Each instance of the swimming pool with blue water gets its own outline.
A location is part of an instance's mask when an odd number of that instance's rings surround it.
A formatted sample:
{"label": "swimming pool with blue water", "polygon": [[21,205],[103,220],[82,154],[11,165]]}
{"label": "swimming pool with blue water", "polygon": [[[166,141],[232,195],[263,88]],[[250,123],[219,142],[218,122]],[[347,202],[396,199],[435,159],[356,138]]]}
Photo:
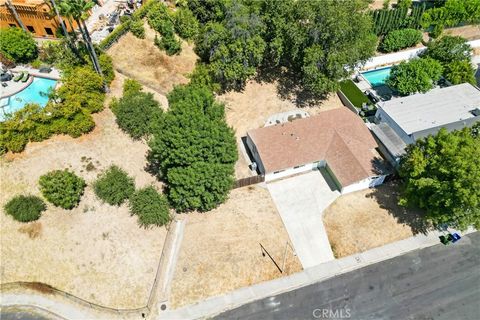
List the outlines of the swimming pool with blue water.
{"label": "swimming pool with blue water", "polygon": [[364,78],[370,83],[372,87],[376,87],[384,85],[391,72],[391,67],[385,67],[387,68],[383,68],[364,72],[361,73]]}
{"label": "swimming pool with blue water", "polygon": [[35,103],[43,107],[47,104],[48,100],[48,93],[55,88],[57,81],[58,80],[36,77],[35,76],[31,84],[23,90],[9,97],[3,98],[0,101],[0,121],[5,121],[8,115],[13,113],[23,108],[27,104],[31,103]]}

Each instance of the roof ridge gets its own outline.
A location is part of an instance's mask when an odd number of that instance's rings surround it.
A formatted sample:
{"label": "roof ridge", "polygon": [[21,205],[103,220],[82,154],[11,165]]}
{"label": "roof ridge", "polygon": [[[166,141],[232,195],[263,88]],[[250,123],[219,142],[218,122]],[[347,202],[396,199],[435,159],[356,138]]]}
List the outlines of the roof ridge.
{"label": "roof ridge", "polygon": [[[334,134],[338,135],[338,136],[343,144],[347,147],[346,148],[351,155],[352,155],[356,162],[359,166],[361,168],[362,172],[368,174],[366,175],[370,175],[370,171],[369,173],[363,166],[361,162],[355,154],[351,149],[350,147],[345,141],[342,135],[339,132],[338,133],[336,128],[333,128],[334,132]],[[330,149],[330,143],[326,153],[327,155]],[[357,140],[358,141],[362,143],[361,141]]]}

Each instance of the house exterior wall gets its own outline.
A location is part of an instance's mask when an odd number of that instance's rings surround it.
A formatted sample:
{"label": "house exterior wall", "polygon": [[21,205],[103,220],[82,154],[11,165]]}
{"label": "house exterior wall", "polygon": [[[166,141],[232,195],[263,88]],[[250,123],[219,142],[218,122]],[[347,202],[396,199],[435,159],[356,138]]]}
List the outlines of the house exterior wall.
{"label": "house exterior wall", "polygon": [[341,194],[347,194],[353,192],[358,191],[369,188],[372,188],[382,184],[384,181],[386,176],[384,175],[380,175],[382,176],[375,176],[367,178],[358,182],[342,188],[341,190]]}
{"label": "house exterior wall", "polygon": [[378,121],[387,123],[397,134],[406,144],[410,144],[414,142],[414,139],[407,134],[381,107],[377,109],[375,116],[375,118],[379,120]]}
{"label": "house exterior wall", "polygon": [[253,141],[247,132],[247,135],[246,144],[249,149],[251,154],[253,157],[255,162],[256,162],[258,170],[261,174],[265,174],[265,170],[264,166],[257,149]]}
{"label": "house exterior wall", "polygon": [[265,181],[267,182],[297,174],[306,172],[311,171],[318,168],[318,163],[316,162],[293,168],[289,168],[284,170],[266,174],[265,177]]}
{"label": "house exterior wall", "polygon": [[[50,15],[50,6],[40,1],[39,4],[28,4],[23,0],[13,0],[11,1],[23,24],[31,33],[35,37],[43,37],[56,38],[56,31],[60,26],[60,24],[56,17]],[[0,27],[5,28],[15,26],[20,28],[21,27],[17,22],[11,10],[4,4],[0,6]],[[64,20],[68,31],[72,31],[65,18]],[[52,32],[52,34],[48,34],[47,30]],[[76,25],[75,22],[73,22],[75,29]]]}
{"label": "house exterior wall", "polygon": [[435,135],[441,128],[445,128],[448,131],[460,130],[466,127],[472,127],[475,123],[480,122],[480,116],[475,116],[477,117],[474,117],[458,121],[444,125],[420,131],[414,132],[412,135],[415,140],[426,137],[429,135]]}

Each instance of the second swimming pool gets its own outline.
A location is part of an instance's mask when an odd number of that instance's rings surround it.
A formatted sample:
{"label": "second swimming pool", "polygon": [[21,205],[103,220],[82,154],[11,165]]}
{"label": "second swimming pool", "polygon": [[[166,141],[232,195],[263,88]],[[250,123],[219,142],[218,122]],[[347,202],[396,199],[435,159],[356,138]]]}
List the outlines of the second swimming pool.
{"label": "second swimming pool", "polygon": [[368,71],[361,73],[364,78],[370,83],[372,87],[376,87],[378,86],[385,85],[386,80],[389,76],[390,75],[391,67],[388,67],[384,68]]}

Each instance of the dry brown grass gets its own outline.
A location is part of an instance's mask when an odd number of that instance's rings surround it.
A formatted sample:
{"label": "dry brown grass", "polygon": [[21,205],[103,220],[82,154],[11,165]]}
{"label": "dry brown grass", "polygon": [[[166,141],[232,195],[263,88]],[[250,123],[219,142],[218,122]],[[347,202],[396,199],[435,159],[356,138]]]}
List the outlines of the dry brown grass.
{"label": "dry brown grass", "polygon": [[252,186],[233,190],[228,201],[216,209],[206,213],[191,213],[186,216],[187,221],[183,240],[172,285],[171,302],[173,307],[177,307],[191,303],[210,296],[219,295],[241,287],[250,285],[302,270],[298,257],[292,256],[290,249],[287,254],[286,272],[282,275],[269,258],[262,256],[260,244],[264,246],[281,267],[283,261],[285,246],[289,238],[278,213],[268,191],[260,186]]}
{"label": "dry brown grass", "polygon": [[22,233],[28,234],[28,235],[30,239],[34,239],[40,236],[41,236],[42,230],[42,226],[41,222],[35,221],[37,222],[32,222],[27,224],[27,225],[22,226],[17,230]]}
{"label": "dry brown grass", "polygon": [[187,75],[193,71],[198,56],[193,52],[193,45],[185,42],[182,43],[182,50],[179,55],[169,56],[154,45],[155,32],[145,22],[146,35],[146,39],[138,39],[130,33],[126,34],[115,44],[107,51],[113,60],[114,68],[123,74],[140,82],[163,94],[167,93],[177,84],[188,83]]}
{"label": "dry brown grass", "polygon": [[471,40],[480,39],[480,25],[468,25],[466,26],[458,27],[454,28],[446,29],[444,33],[444,34],[451,35],[460,36],[467,39],[467,40]]}
{"label": "dry brown grass", "polygon": [[[65,210],[49,205],[38,221],[27,225],[16,221],[3,212],[3,205],[13,196],[20,193],[39,194],[37,182],[40,176],[51,170],[69,168],[82,177],[91,185],[98,173],[114,163],[126,170],[135,180],[137,187],[154,184],[161,189],[161,184],[144,170],[147,147],[144,142],[132,140],[117,127],[112,112],[107,109],[93,116],[97,126],[94,131],[77,139],[65,136],[57,136],[42,142],[30,143],[24,152],[0,159],[0,247],[1,267],[0,282],[5,283],[21,281],[43,283],[101,305],[119,308],[133,308],[144,306],[154,280],[166,233],[165,228],[144,229],[139,227],[136,217],[131,217],[127,205],[116,207],[102,203],[94,194],[91,186],[87,187],[78,207],[71,210]],[[121,95],[122,78],[118,77],[111,86],[111,95]],[[86,170],[89,163],[93,164],[95,170]]]}
{"label": "dry brown grass", "polygon": [[395,184],[390,183],[375,189],[368,189],[341,196],[324,212],[324,222],[331,246],[337,258],[361,252],[396,241],[410,237],[419,230],[420,212],[402,208],[397,204],[398,188]]}

